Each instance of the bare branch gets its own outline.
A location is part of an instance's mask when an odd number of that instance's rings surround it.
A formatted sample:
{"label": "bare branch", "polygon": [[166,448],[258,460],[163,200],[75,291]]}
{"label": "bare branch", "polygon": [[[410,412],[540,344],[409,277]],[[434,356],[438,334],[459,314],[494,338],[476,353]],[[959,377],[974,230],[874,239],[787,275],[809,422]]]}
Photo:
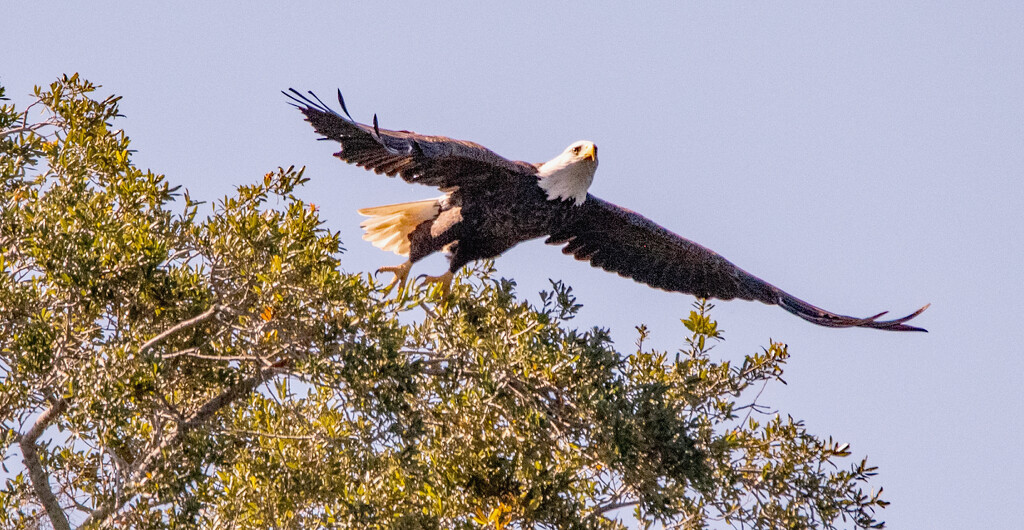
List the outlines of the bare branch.
{"label": "bare branch", "polygon": [[60,505],[58,500],[50,488],[48,476],[43,468],[37,451],[38,447],[35,442],[55,418],[67,409],[68,403],[65,399],[61,398],[39,416],[30,430],[21,437],[19,443],[22,453],[24,463],[29,472],[30,479],[34,490],[45,510],[54,528],[60,530],[71,529],[66,515]]}
{"label": "bare branch", "polygon": [[183,350],[161,355],[162,359],[169,359],[181,356],[186,356],[198,359],[220,361],[228,362],[233,361],[263,361],[260,357],[251,355],[229,356],[208,355],[199,353],[200,349],[194,347]]}
{"label": "bare branch", "polygon": [[311,435],[290,435],[266,432],[261,431],[245,430],[229,429],[229,430],[222,431],[230,434],[278,439],[289,440],[316,440],[322,437]]}
{"label": "bare branch", "polygon": [[757,408],[756,402],[764,391],[769,381],[765,379],[764,383],[751,403],[751,408],[747,412],[745,416],[740,425],[746,424],[747,421],[750,417],[751,413],[755,411]]}
{"label": "bare branch", "polygon": [[12,134],[18,134],[26,132],[31,132],[46,126],[57,125],[48,120],[42,122],[23,125],[19,127],[13,127],[0,131],[0,138],[2,138]]}
{"label": "bare branch", "polygon": [[433,358],[447,359],[451,357],[433,351],[425,350],[411,350],[405,349],[398,352],[407,355],[421,355]]}
{"label": "bare branch", "polygon": [[622,508],[632,506],[638,504],[640,500],[629,500],[625,501],[615,502],[598,507],[595,509],[594,514],[598,516],[602,516],[606,513],[612,511]]}
{"label": "bare branch", "polygon": [[532,330],[538,326],[540,322],[534,322],[521,331],[515,333],[510,337],[513,339],[517,338],[522,335]]}
{"label": "bare branch", "polygon": [[139,353],[143,353],[179,331],[189,328],[205,321],[214,316],[217,312],[221,310],[221,306],[217,305],[213,305],[208,310],[201,314],[188,320],[182,321],[152,338],[140,347]]}

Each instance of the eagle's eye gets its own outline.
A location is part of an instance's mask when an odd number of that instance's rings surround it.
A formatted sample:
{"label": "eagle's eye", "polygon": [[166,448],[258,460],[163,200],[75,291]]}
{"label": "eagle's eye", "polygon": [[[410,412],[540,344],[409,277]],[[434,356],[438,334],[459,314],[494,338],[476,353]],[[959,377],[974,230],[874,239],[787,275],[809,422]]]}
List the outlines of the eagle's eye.
{"label": "eagle's eye", "polygon": [[577,156],[580,152],[582,147],[578,145],[573,148],[573,154],[577,154]]}

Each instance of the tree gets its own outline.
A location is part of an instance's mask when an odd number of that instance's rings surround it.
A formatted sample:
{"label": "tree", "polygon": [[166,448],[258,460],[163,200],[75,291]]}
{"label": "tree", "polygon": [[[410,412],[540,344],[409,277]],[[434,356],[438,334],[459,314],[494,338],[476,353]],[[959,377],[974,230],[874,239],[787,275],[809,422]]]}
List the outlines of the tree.
{"label": "tree", "polygon": [[0,106],[0,419],[5,483],[0,494],[0,523],[7,527],[123,526],[157,528],[208,526],[303,528],[321,526],[372,528],[622,528],[617,518],[631,509],[641,524],[660,523],[670,527],[817,528],[882,526],[873,517],[887,502],[863,490],[875,470],[863,461],[840,467],[849,447],[810,434],[799,420],[768,412],[752,395],[782,376],[787,346],[774,342],[737,365],[713,361],[708,351],[723,339],[703,300],[684,321],[692,336],[675,356],[645,348],[646,327],[639,326],[636,352],[626,356],[614,349],[605,329],[574,330],[571,320],[580,307],[568,286],[557,281],[532,304],[517,297],[514,281],[496,278],[488,262],[462,273],[448,301],[422,288],[387,298],[371,277],[339,273],[340,237],[326,229],[315,208],[292,195],[308,179],[295,168],[278,169],[207,208],[157,174],[134,167],[127,135],[113,128],[119,98],[91,99],[96,87],[74,74],[35,91],[36,103],[24,111]]}

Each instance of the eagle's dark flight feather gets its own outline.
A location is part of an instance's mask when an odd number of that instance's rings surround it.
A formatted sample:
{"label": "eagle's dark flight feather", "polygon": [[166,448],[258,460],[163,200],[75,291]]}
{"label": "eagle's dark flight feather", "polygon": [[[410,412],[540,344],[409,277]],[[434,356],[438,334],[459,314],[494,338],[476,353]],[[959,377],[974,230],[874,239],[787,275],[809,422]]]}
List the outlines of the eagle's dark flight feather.
{"label": "eagle's dark flight feather", "polygon": [[903,324],[920,314],[927,306],[903,318],[886,321],[877,321],[884,313],[868,318],[859,318],[836,314],[817,307],[793,296],[738,267],[715,252],[670,231],[637,213],[590,195],[566,224],[553,231],[546,241],[550,244],[565,244],[563,252],[601,268],[663,290],[687,293],[705,298],[753,300],[780,306],[792,313],[818,325],[833,327],[866,327],[898,331],[924,331],[920,328]]}
{"label": "eagle's dark flight feather", "polygon": [[372,126],[361,124],[334,111],[317,99],[313,100],[293,89],[285,93],[303,113],[318,133],[341,144],[341,150],[334,155],[345,161],[387,176],[399,175],[408,182],[443,188],[480,184],[486,181],[536,174],[536,167],[528,163],[508,160],[476,143],[439,136],[422,135],[409,131],[397,131],[380,128],[375,120]]}

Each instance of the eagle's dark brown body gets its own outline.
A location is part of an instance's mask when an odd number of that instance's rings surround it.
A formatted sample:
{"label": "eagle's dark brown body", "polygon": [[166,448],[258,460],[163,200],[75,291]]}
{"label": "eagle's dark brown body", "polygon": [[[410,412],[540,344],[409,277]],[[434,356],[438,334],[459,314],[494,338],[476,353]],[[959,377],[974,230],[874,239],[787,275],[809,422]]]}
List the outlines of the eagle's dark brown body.
{"label": "eagle's dark brown body", "polygon": [[[563,226],[572,216],[574,207],[567,201],[547,201],[544,192],[535,184],[536,176],[520,179],[509,179],[502,188],[484,187],[459,188],[449,195],[449,204],[434,221],[429,221],[418,227],[413,236],[412,250],[408,258],[414,262],[433,252],[441,250],[447,245],[450,256],[450,271],[455,272],[468,263],[479,259],[494,258],[521,242],[550,235],[558,226]],[[433,232],[442,231],[437,238],[421,236]]]}
{"label": "eagle's dark brown body", "polygon": [[[864,327],[896,331],[925,331],[904,323],[920,314],[928,305],[907,316],[889,321],[877,320],[884,313],[863,319],[830,312],[805,302],[752,275],[711,250],[671,232],[643,216],[585,193],[589,180],[583,181],[574,200],[561,200],[563,191],[540,170],[560,157],[542,165],[508,160],[477,144],[448,138],[378,128],[375,116],[373,125],[360,124],[329,109],[326,105],[292,90],[289,95],[318,133],[341,144],[338,158],[378,173],[400,177],[407,181],[441,188],[447,195],[435,200],[361,210],[378,219],[371,221],[376,245],[410,257],[406,265],[385,269],[406,275],[411,264],[436,251],[449,252],[451,273],[473,260],[496,257],[522,241],[546,236],[549,244],[564,245],[563,252],[604,269],[660,289],[726,300],[737,298],[775,304],[812,323],[830,327]],[[591,179],[596,165],[596,147],[589,143],[595,164],[588,175]],[[348,115],[339,91],[339,103]]]}

